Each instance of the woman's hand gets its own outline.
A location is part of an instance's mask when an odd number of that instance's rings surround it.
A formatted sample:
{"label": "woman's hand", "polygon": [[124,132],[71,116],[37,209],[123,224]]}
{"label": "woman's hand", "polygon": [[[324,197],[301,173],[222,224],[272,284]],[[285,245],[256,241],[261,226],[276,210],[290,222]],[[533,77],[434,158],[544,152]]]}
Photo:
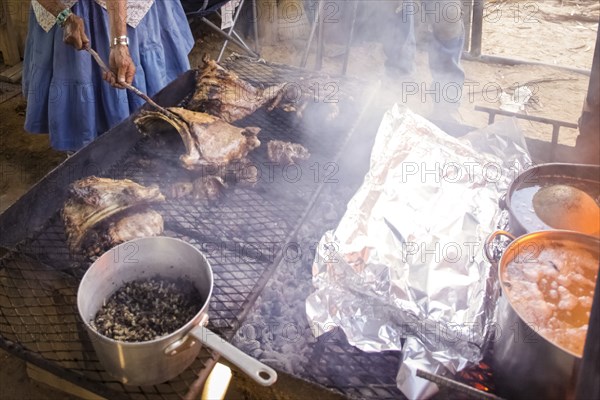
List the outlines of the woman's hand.
{"label": "woman's hand", "polygon": [[125,88],[119,83],[123,82],[128,84],[132,84],[136,69],[132,59],[130,55],[128,47],[125,45],[116,45],[111,48],[109,59],[109,66],[112,72],[104,73],[102,77],[115,88]]}
{"label": "woman's hand", "polygon": [[83,49],[89,45],[89,40],[86,34],[83,20],[79,17],[74,14],[70,14],[67,18],[64,24],[63,41],[67,44],[72,45],[75,49],[79,50]]}

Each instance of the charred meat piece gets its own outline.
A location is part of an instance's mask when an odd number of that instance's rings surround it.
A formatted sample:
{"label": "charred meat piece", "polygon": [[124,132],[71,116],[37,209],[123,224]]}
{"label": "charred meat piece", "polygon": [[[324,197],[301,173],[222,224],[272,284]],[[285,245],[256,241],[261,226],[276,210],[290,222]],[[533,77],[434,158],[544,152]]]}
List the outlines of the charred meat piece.
{"label": "charred meat piece", "polygon": [[[316,118],[329,122],[338,118],[340,113],[338,102],[338,94],[340,86],[337,82],[322,82],[301,78],[294,82],[288,82],[281,87],[274,98],[269,104],[267,110],[271,111],[277,108],[289,113],[294,113],[300,119],[309,113],[312,118]],[[323,86],[323,90],[317,89]]]}
{"label": "charred meat piece", "polygon": [[176,182],[169,186],[168,194],[170,198],[178,199],[179,198],[188,198],[198,200],[214,201],[218,199],[222,192],[227,186],[222,178],[218,176],[204,176],[194,180],[186,180]]}
{"label": "charred meat piece", "polygon": [[270,161],[286,165],[294,163],[298,160],[307,160],[310,156],[309,150],[297,143],[286,142],[278,140],[270,140],[267,146],[268,157]]}
{"label": "charred meat piece", "polygon": [[214,61],[205,56],[203,59],[204,65],[198,76],[195,93],[187,106],[190,110],[204,112],[218,117],[228,122],[233,122],[248,116],[262,106],[272,101],[278,94],[285,84],[276,85],[268,87],[257,87],[240,78],[234,73],[223,68]]}
{"label": "charred meat piece", "polygon": [[149,208],[141,211],[129,210],[119,214],[93,229],[85,238],[82,246],[87,256],[91,257],[100,255],[105,251],[117,245],[133,239],[162,235],[164,228],[164,222],[162,216],[154,210]]}
{"label": "charred meat piece", "polygon": [[214,176],[206,176],[195,180],[193,183],[193,197],[196,199],[213,201],[217,200],[220,195],[222,191],[226,186],[222,178]]}
{"label": "charred meat piece", "polygon": [[166,191],[168,198],[175,199],[184,198],[192,195],[194,187],[193,186],[193,182],[190,180],[182,180],[173,183],[169,185]]}
{"label": "charred meat piece", "polygon": [[249,152],[258,147],[260,143],[257,137],[260,129],[256,127],[238,128],[216,117],[200,112],[196,112],[176,107],[168,108],[170,115],[157,111],[142,111],[134,121],[140,130],[145,133],[151,132],[153,122],[159,120],[165,121],[174,127],[180,135],[186,148],[186,153],[180,157],[183,166],[190,170],[199,170],[204,166],[213,164],[219,166],[228,164],[233,161],[245,158]]}
{"label": "charred meat piece", "polygon": [[246,158],[233,162],[220,170],[220,175],[226,183],[231,183],[244,186],[254,186],[260,178],[260,171],[258,166]]}
{"label": "charred meat piece", "polygon": [[117,180],[92,176],[80,180],[73,183],[69,190],[68,198],[62,210],[62,215],[69,247],[73,253],[81,251],[81,243],[90,230],[115,215],[133,208],[139,209],[143,206],[153,203],[161,202],[165,200],[158,187],[154,185],[146,187],[127,179]]}

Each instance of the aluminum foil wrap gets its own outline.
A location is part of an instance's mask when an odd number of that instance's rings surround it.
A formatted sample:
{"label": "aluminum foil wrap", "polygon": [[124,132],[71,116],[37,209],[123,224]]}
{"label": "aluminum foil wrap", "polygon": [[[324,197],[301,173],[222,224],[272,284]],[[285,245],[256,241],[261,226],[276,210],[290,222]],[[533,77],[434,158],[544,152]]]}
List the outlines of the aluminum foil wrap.
{"label": "aluminum foil wrap", "polygon": [[511,119],[458,139],[449,136],[427,121],[404,107],[396,105],[383,117],[372,150],[369,169],[360,188],[348,204],[346,212],[335,230],[327,232],[320,241],[313,266],[313,283],[316,289],[305,302],[308,319],[323,333],[337,326],[343,329],[350,343],[364,351],[403,350],[403,360],[397,378],[398,387],[410,398],[430,396],[437,391],[436,385],[416,377],[416,369],[437,373],[455,373],[467,365],[480,361],[487,334],[494,322],[494,310],[498,293],[495,276],[483,254],[484,239],[495,229],[500,219],[498,201],[510,183],[530,162],[524,139]]}

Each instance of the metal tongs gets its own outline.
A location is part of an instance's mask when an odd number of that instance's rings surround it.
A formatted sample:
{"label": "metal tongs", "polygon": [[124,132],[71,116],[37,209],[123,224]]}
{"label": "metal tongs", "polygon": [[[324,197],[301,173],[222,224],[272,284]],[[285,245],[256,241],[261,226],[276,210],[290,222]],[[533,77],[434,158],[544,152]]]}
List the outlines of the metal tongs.
{"label": "metal tongs", "polygon": [[[143,99],[149,104],[157,109],[161,112],[171,117],[178,118],[175,114],[163,107],[159,105],[147,95],[132,85],[125,82],[119,82],[120,85],[131,91]],[[108,67],[102,59],[97,52],[89,46],[84,47],[85,50],[90,53],[104,72],[111,72]]]}

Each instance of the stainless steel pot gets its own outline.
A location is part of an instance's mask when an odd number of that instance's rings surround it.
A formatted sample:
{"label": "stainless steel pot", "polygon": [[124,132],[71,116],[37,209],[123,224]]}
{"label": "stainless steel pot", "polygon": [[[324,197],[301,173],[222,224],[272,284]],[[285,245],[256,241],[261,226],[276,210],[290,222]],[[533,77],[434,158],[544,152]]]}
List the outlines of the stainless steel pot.
{"label": "stainless steel pot", "polygon": [[[498,267],[498,276],[502,291],[498,305],[498,324],[493,344],[492,364],[499,395],[512,399],[564,399],[573,397],[581,355],[575,354],[553,343],[536,332],[534,327],[527,323],[516,310],[507,294],[506,284],[502,279],[502,274],[514,257],[535,257],[535,252],[544,248],[545,244],[560,242],[566,245],[576,244],[590,250],[600,262],[600,239],[590,236],[570,231],[553,230],[530,233],[517,238],[508,232],[498,231],[488,237],[485,248],[487,258]],[[495,260],[491,253],[492,241],[501,236],[506,236],[512,241],[503,253],[499,261]]]}
{"label": "stainless steel pot", "polygon": [[535,166],[520,173],[510,184],[505,195],[500,199],[500,208],[508,211],[509,217],[509,228],[511,233],[518,236],[538,230],[529,226],[525,216],[518,211],[519,205],[514,203],[514,196],[517,191],[530,186],[546,186],[552,183],[570,181],[577,182],[579,186],[584,185],[595,186],[596,188],[600,186],[600,166],[596,165],[557,163],[549,163]]}
{"label": "stainless steel pot", "polygon": [[[120,245],[108,251],[95,261],[85,274],[79,286],[77,298],[79,312],[100,361],[109,374],[125,384],[141,386],[152,385],[166,381],[175,377],[185,370],[196,358],[202,344],[216,351],[260,384],[267,386],[273,384],[277,378],[276,371],[244,353],[204,327],[208,321],[208,308],[213,286],[213,274],[209,263],[203,254],[193,246],[181,240],[165,237],[151,237],[131,241]],[[143,342],[125,342],[113,340],[98,333],[89,324],[103,304],[117,289],[127,282],[155,276],[177,279],[183,277],[192,281],[204,300],[201,310],[183,326],[170,334],[154,340]]]}

